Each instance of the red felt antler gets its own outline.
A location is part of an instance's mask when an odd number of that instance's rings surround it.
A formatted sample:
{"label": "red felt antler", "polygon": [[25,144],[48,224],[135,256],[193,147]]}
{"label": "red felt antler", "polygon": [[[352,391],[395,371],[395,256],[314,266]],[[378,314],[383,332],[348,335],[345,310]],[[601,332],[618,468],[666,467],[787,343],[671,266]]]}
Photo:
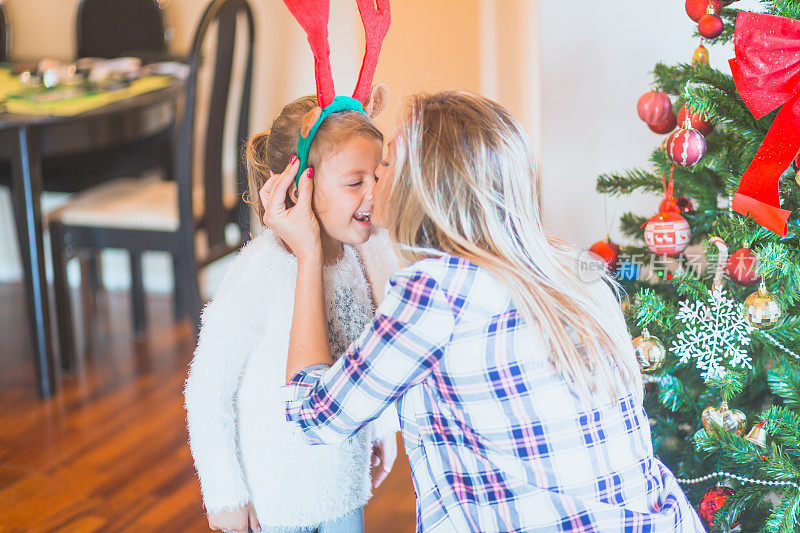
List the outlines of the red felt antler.
{"label": "red felt antler", "polygon": [[306,33],[315,61],[315,75],[318,107],[323,108],[330,104],[335,96],[335,92],[330,63],[330,50],[327,26],[329,17],[329,0],[283,0],[290,11]]}
{"label": "red felt antler", "polygon": [[365,40],[366,44],[364,57],[357,84],[353,94],[353,98],[364,103],[368,98],[383,40],[388,31],[390,23],[390,13],[389,0],[356,0],[365,31]]}

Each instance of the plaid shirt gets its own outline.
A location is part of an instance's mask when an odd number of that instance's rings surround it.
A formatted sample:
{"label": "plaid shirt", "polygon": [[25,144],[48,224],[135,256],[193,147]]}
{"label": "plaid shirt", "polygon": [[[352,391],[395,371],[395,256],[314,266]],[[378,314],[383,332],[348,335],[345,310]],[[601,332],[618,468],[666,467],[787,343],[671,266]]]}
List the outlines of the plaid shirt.
{"label": "plaid shirt", "polygon": [[447,256],[420,261],[398,272],[389,282],[386,298],[363,334],[333,366],[316,365],[299,372],[287,386],[287,419],[298,423],[310,443],[334,443],[346,439],[396,401],[405,447],[410,461],[417,500],[417,530],[423,532],[527,532],[531,531],[630,532],[703,532],[702,524],[669,470],[653,455],[647,416],[633,395],[591,405],[583,404],[548,362],[543,342],[532,345],[529,325],[521,318],[506,289],[485,270],[459,257]]}

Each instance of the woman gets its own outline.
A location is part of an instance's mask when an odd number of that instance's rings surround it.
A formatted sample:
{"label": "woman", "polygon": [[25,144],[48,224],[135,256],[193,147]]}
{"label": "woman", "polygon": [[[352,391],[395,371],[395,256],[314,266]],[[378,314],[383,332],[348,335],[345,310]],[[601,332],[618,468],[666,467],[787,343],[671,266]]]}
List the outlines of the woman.
{"label": "woman", "polygon": [[319,228],[309,206],[311,180],[303,180],[298,206],[286,211],[284,203],[292,172],[262,190],[266,222],[298,256],[297,284],[287,370],[287,419],[299,425],[310,443],[332,443],[344,440],[396,401],[417,495],[417,530],[426,532],[591,531],[703,531],[700,521],[670,471],[653,456],[648,422],[642,406],[642,383],[626,327],[608,279],[582,283],[574,253],[545,235],[538,210],[536,171],[530,144],[519,123],[499,104],[463,91],[412,97],[398,132],[377,172],[373,223],[386,227],[402,259],[411,264],[391,277],[385,299],[366,329],[333,366],[326,335]]}

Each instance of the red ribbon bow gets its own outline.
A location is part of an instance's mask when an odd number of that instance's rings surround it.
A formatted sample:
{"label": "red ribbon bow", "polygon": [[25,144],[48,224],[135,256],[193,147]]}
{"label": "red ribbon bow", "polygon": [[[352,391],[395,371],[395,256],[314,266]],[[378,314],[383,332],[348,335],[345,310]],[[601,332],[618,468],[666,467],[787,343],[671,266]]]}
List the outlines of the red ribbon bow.
{"label": "red ribbon bow", "polygon": [[732,203],[733,210],[751,216],[756,222],[781,236],[787,235],[787,220],[791,212],[780,208],[778,181],[800,150],[800,21],[783,17],[747,12],[738,12],[734,37],[735,58],[729,61],[735,85],[744,102],[757,119],[782,106],[749,166],[743,175]]}

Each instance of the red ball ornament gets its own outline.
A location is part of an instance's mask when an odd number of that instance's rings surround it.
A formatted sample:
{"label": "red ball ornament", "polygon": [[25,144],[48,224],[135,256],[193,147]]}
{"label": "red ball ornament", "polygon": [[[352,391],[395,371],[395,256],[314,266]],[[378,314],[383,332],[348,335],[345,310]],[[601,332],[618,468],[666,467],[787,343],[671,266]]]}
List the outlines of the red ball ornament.
{"label": "red ball ornament", "polygon": [[724,28],[724,24],[721,18],[715,14],[706,14],[698,21],[698,32],[704,37],[708,39],[713,39],[719,36],[722,32]]}
{"label": "red ball ornament", "polygon": [[693,21],[698,22],[706,13],[710,2],[714,8],[714,13],[719,14],[723,5],[720,0],[701,0],[686,0],[685,7],[687,14]]}
{"label": "red ball ornament", "polygon": [[[718,486],[709,490],[703,497],[699,505],[698,509],[700,517],[704,520],[710,529],[714,529],[714,525],[713,520],[714,516],[725,503],[728,498],[732,496],[734,492],[731,488],[723,486]],[[732,527],[739,525],[737,521]]]}
{"label": "red ball ornament", "polygon": [[589,252],[595,255],[606,264],[607,270],[611,273],[615,273],[618,267],[618,262],[620,250],[619,246],[613,242],[612,243],[608,237],[606,239],[595,243],[589,248]]}
{"label": "red ball ornament", "polygon": [[[704,114],[700,113],[693,113],[689,112],[688,115],[692,128],[698,130],[704,137],[713,131],[714,127]],[[687,108],[685,104],[679,111],[677,121],[679,123],[683,125],[687,117]]]}
{"label": "red ball ornament", "polygon": [[655,125],[664,123],[672,113],[672,104],[667,94],[661,91],[651,90],[642,95],[637,102],[637,111],[640,119],[649,125]]}
{"label": "red ball ornament", "polygon": [[691,230],[687,221],[680,214],[673,212],[660,212],[649,220],[645,227],[644,237],[646,246],[655,254],[673,257],[677,256],[688,246],[691,236]]}
{"label": "red ball ornament", "polygon": [[675,128],[677,124],[677,120],[674,114],[670,112],[665,122],[659,124],[651,125],[653,124],[648,124],[649,129],[654,132],[658,134],[665,134],[671,132]]}
{"label": "red ball ornament", "polygon": [[690,167],[697,163],[703,156],[706,150],[706,144],[704,136],[698,130],[691,128],[681,127],[671,134],[668,138],[666,144],[666,151],[671,160],[682,167]]}
{"label": "red ball ornament", "polygon": [[731,254],[727,263],[727,272],[731,280],[740,285],[746,286],[750,286],[759,282],[761,277],[758,273],[758,262],[757,258],[750,249],[745,247],[738,250]]}

